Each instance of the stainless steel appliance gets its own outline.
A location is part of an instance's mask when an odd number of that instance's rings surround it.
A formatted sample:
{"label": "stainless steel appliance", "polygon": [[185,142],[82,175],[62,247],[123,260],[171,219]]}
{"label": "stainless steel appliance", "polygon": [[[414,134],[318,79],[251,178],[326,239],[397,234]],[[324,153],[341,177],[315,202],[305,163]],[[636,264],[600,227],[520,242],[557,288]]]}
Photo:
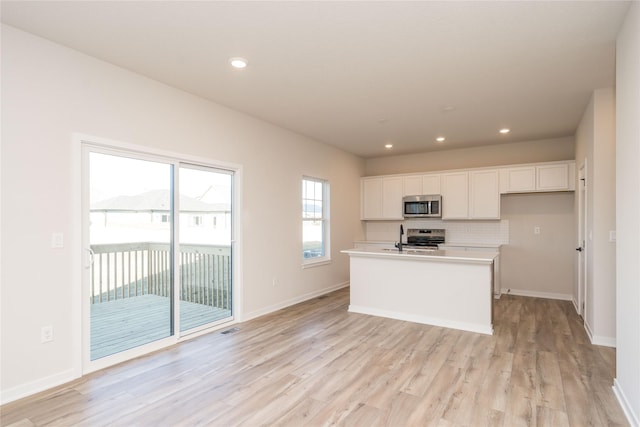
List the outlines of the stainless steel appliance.
{"label": "stainless steel appliance", "polygon": [[407,196],[403,197],[403,214],[404,218],[414,218],[437,217],[442,217],[442,199],[441,195],[416,195],[414,196]]}
{"label": "stainless steel appliance", "polygon": [[437,248],[439,244],[445,243],[445,229],[407,229],[407,246],[411,247],[430,248]]}

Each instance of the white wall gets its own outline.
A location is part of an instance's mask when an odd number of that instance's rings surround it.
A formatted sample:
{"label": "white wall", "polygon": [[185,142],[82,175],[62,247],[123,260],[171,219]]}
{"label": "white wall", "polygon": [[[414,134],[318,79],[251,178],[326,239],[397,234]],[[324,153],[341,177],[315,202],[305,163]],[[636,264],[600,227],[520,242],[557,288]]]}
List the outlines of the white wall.
{"label": "white wall", "polygon": [[587,233],[585,241],[587,260],[587,270],[585,327],[593,344],[615,346],[615,255],[615,243],[609,240],[610,231],[615,231],[615,96],[613,88],[595,90],[576,132],[576,151],[577,169],[586,161],[587,167],[586,186],[587,200]]}
{"label": "white wall", "polygon": [[616,212],[617,235],[616,254],[617,294],[616,298],[617,310],[616,320],[617,324],[616,378],[614,388],[631,424],[636,426],[640,426],[640,184],[640,3],[633,1],[617,40],[616,71]]}
{"label": "white wall", "polygon": [[[364,163],[360,158],[159,83],[7,26],[2,26],[2,225],[1,389],[3,402],[67,380],[78,370],[75,328],[80,319],[73,317],[73,294],[80,285],[78,265],[73,264],[81,252],[74,219],[79,217],[75,178],[78,174],[71,133],[76,132],[172,152],[242,165],[243,176],[241,201],[243,308],[246,319],[328,291],[347,283],[349,278],[349,257],[338,252],[364,236],[359,216],[359,177],[363,175]],[[300,209],[301,181],[303,175],[329,179],[331,186],[331,238],[333,262],[329,266],[301,269],[301,232]],[[40,345],[40,327],[54,325],[55,342]],[[50,236],[53,231],[65,233],[64,249],[50,249]],[[271,285],[275,276],[279,286]]]}
{"label": "white wall", "polygon": [[[501,253],[501,284],[503,293],[508,289],[515,294],[548,298],[571,300],[574,279],[573,260],[575,253],[574,246],[575,239],[573,231],[575,221],[573,192],[560,192],[556,193],[510,194],[501,196],[501,217],[509,223],[509,244],[503,247]],[[541,234],[534,234],[534,227],[539,227]]]}

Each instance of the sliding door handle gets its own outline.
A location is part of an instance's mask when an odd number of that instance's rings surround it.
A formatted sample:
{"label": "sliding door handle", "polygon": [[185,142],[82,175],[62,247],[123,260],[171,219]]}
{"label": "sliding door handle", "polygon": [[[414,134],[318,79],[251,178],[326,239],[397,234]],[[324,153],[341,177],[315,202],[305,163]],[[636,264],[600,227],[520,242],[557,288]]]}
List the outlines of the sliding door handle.
{"label": "sliding door handle", "polygon": [[93,266],[94,260],[94,255],[95,257],[94,251],[90,248],[86,248],[85,250],[87,251],[88,255],[88,263],[85,263],[85,269],[89,269]]}

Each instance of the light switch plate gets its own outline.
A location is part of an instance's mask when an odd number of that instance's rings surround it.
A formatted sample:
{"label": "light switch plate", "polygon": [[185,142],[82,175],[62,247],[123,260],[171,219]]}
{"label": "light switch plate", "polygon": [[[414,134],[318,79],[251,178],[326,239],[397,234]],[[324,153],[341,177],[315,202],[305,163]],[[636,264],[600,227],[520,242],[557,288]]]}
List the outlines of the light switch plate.
{"label": "light switch plate", "polygon": [[64,246],[64,240],[63,233],[59,232],[53,232],[51,236],[51,248],[63,248]]}
{"label": "light switch plate", "polygon": [[612,242],[616,242],[616,231],[614,230],[610,230],[609,233],[609,241]]}

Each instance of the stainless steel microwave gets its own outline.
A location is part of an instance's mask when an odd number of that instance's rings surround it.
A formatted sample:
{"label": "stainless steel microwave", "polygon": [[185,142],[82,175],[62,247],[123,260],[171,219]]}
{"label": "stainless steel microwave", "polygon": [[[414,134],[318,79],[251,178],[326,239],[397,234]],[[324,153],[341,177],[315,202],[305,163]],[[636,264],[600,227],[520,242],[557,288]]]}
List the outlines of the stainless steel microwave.
{"label": "stainless steel microwave", "polygon": [[438,217],[442,217],[442,199],[441,195],[417,195],[413,196],[407,196],[403,197],[403,214],[404,218],[417,218]]}

